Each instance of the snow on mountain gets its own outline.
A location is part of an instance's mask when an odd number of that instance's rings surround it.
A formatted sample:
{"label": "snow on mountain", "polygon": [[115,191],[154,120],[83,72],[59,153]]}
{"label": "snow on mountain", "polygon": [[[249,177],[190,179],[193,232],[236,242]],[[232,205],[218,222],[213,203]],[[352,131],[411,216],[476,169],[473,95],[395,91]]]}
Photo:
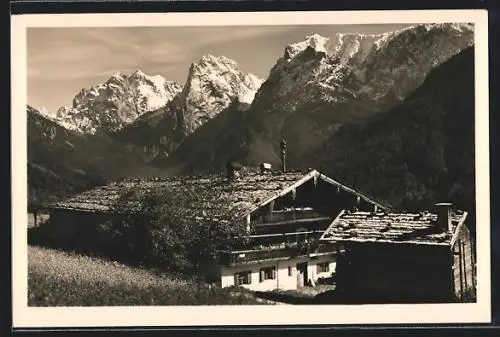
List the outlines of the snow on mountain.
{"label": "snow on mountain", "polygon": [[49,111],[43,106],[40,107],[36,109],[34,108],[30,108],[45,116],[52,117],[54,117],[54,114]]}
{"label": "snow on mountain", "polygon": [[180,84],[167,80],[160,75],[150,76],[138,70],[130,74],[118,71],[105,82],[82,90],[74,97],[72,107],[63,107],[58,110],[56,116],[57,122],[68,129],[83,133],[94,134],[100,132],[110,132],[118,130],[132,122],[145,113],[162,107],[172,100],[175,95],[182,90]]}
{"label": "snow on mountain", "polygon": [[181,91],[164,107],[146,114],[118,132],[115,136],[120,140],[144,146],[145,150],[154,156],[160,153],[167,155],[172,151],[189,135],[222,112],[234,106],[245,110],[251,103],[263,80],[254,75],[242,72],[235,61],[223,56],[217,57],[206,53],[198,61],[191,64],[185,84]]}
{"label": "snow on mountain", "polygon": [[196,129],[207,121],[211,119],[235,101],[249,104],[253,101],[255,93],[259,88],[263,81],[252,74],[246,74],[239,70],[238,65],[235,61],[223,56],[218,57],[208,54],[201,57],[200,61],[191,65],[186,83],[182,91],[179,95],[172,103],[172,109],[177,111],[182,115],[186,134],[192,133]]}
{"label": "snow on mountain", "polygon": [[[222,122],[213,124],[222,129],[205,133],[227,135],[224,139],[218,136],[220,143],[207,146],[190,141],[190,148],[182,151],[190,151],[191,168],[200,169],[205,165],[224,167],[226,158],[239,158],[243,164],[256,165],[263,161],[280,165],[279,144],[281,137],[286,138],[288,143],[288,161],[291,166],[300,164],[303,154],[312,151],[333,135],[342,124],[361,122],[377,114],[387,112],[420,86],[431,71],[464,49],[474,44],[473,25],[462,23],[419,24],[397,31],[374,35],[362,34],[337,34],[331,38],[315,34],[308,36],[302,41],[286,46],[283,55],[272,68],[266,81],[260,86],[250,107],[243,117],[232,121],[242,125],[226,125]],[[230,130],[239,130],[237,135]],[[200,142],[206,141],[200,137]]]}
{"label": "snow on mountain", "polygon": [[255,104],[261,99],[265,99],[267,110],[280,106],[291,112],[304,104],[317,100],[338,104],[353,100],[381,100],[389,95],[402,99],[422,83],[426,75],[434,68],[473,43],[474,39],[473,29],[470,24],[453,24],[423,24],[410,27],[401,30],[377,35],[355,34],[338,34],[332,39],[315,34],[308,37],[303,41],[287,46],[283,56],[271,70],[268,79],[257,93]]}

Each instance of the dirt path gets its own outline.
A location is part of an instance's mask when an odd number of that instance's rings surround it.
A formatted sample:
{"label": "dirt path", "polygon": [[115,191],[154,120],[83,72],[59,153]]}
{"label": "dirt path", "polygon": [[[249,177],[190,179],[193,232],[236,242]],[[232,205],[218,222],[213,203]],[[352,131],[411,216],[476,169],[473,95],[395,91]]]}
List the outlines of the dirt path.
{"label": "dirt path", "polygon": [[263,292],[255,292],[255,296],[260,299],[273,302],[277,304],[319,304],[318,295],[334,291],[336,286],[332,285],[320,285],[315,287],[302,287],[295,290],[287,290]]}

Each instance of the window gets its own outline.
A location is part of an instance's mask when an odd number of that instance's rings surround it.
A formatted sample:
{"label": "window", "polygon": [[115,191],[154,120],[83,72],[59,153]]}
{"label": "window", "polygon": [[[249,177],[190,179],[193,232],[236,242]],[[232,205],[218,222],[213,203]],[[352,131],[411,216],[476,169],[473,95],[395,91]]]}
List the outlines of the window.
{"label": "window", "polygon": [[288,276],[292,276],[293,274],[292,266],[288,266]]}
{"label": "window", "polygon": [[234,276],[234,282],[235,286],[237,286],[245,284],[251,284],[251,271],[242,271],[244,272],[235,273]]}
{"label": "window", "polygon": [[329,264],[328,262],[324,262],[322,263],[318,263],[317,266],[317,273],[325,273],[329,272]]}
{"label": "window", "polygon": [[272,266],[274,267],[261,268],[260,271],[260,282],[271,279],[275,279],[276,277],[276,267]]}

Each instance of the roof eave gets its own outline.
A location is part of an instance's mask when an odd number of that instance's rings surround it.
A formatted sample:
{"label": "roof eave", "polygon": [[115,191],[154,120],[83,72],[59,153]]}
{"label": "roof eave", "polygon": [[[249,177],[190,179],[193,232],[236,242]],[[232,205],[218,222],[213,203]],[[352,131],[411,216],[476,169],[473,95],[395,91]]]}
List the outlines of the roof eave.
{"label": "roof eave", "polygon": [[326,230],[323,233],[319,240],[322,241],[333,241],[325,237],[325,234],[327,234],[331,228],[335,226],[342,215],[344,215],[345,211],[346,210],[342,210],[337,216],[330,224]]}
{"label": "roof eave", "polygon": [[456,228],[450,243],[450,244],[452,248],[455,244],[456,240],[457,240],[461,230],[465,223],[465,221],[468,215],[468,212],[464,211],[464,213],[460,219],[458,224]]}
{"label": "roof eave", "polygon": [[321,173],[315,170],[315,169],[306,174],[300,179],[291,185],[274,194],[273,196],[265,200],[250,210],[241,215],[241,219],[246,217],[250,214],[274,200],[280,197],[285,195],[290,192],[294,189],[308,181]]}
{"label": "roof eave", "polygon": [[377,201],[343,184],[325,175],[318,172],[320,178],[329,183],[333,185],[338,186],[344,190],[354,194],[360,197],[366,201],[373,204],[382,209],[387,211],[391,209],[391,207],[387,205],[384,205]]}
{"label": "roof eave", "polygon": [[367,239],[345,238],[330,238],[328,239],[324,239],[323,241],[342,243],[367,243],[388,244],[411,245],[416,245],[439,246],[450,246],[450,241],[444,242],[420,241],[396,241],[392,240],[374,239]]}

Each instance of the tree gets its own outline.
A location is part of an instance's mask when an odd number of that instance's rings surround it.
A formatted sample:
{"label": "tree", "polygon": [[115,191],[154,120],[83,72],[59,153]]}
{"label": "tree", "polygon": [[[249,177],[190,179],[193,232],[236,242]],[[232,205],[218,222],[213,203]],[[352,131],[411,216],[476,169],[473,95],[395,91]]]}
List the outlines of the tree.
{"label": "tree", "polygon": [[142,262],[164,268],[185,271],[195,271],[208,261],[215,262],[219,251],[229,249],[234,246],[243,244],[248,240],[246,236],[246,225],[241,221],[228,221],[228,214],[221,213],[215,218],[196,216],[196,211],[192,209],[193,205],[200,205],[206,198],[201,192],[194,195],[186,193],[178,195],[164,189],[154,189],[146,193],[142,193],[137,190],[128,190],[123,192],[115,208],[116,214],[121,214],[108,230],[114,233],[114,240],[119,242],[120,251],[129,258]]}

